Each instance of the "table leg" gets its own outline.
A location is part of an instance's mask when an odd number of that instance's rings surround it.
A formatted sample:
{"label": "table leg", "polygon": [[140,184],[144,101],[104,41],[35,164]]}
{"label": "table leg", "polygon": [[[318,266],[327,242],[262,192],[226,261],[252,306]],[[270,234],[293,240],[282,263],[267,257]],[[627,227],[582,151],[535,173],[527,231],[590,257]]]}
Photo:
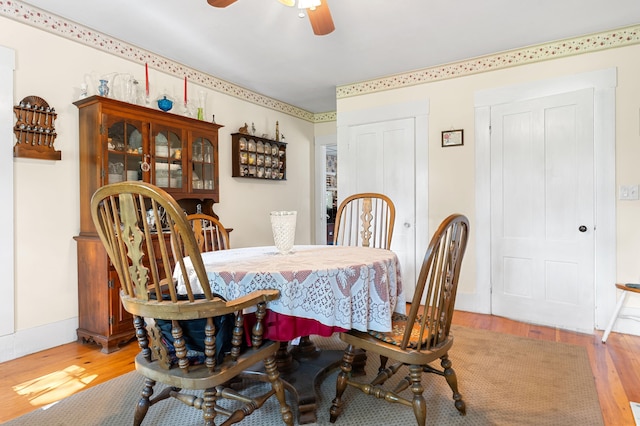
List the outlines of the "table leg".
{"label": "table leg", "polygon": [[[321,350],[317,348],[309,336],[302,336],[298,345],[288,349],[288,342],[281,342],[280,347],[276,355],[276,363],[285,386],[296,400],[298,409],[298,424],[317,423],[317,410],[321,396],[320,389],[321,384],[325,377],[338,367],[343,357],[343,350]],[[357,356],[359,362],[354,363],[353,375],[363,374],[366,361],[366,353],[359,350]]]}
{"label": "table leg", "polygon": [[297,367],[297,362],[295,362],[291,353],[289,352],[288,347],[289,342],[281,342],[278,350],[276,353],[276,363],[278,371],[282,374],[286,373],[290,373],[294,371]]}
{"label": "table leg", "polygon": [[[317,417],[316,413],[321,396],[320,387],[324,378],[340,365],[344,352],[343,350],[336,350],[318,349],[309,336],[302,336],[298,344],[289,349],[289,342],[281,342],[276,355],[276,365],[284,385],[294,399],[297,406],[298,416],[298,424],[317,423]],[[363,375],[366,362],[366,353],[358,349],[356,353],[356,361],[354,359],[352,375]],[[263,371],[263,366],[258,368]]]}
{"label": "table leg", "polygon": [[319,389],[324,378],[334,369],[338,367],[344,351],[338,350],[319,350],[311,340],[309,336],[305,336],[300,339],[300,344],[292,348],[288,353],[293,362],[293,368],[281,372],[281,377],[290,386],[286,386],[298,401],[298,424],[317,423],[317,410],[321,396]]}

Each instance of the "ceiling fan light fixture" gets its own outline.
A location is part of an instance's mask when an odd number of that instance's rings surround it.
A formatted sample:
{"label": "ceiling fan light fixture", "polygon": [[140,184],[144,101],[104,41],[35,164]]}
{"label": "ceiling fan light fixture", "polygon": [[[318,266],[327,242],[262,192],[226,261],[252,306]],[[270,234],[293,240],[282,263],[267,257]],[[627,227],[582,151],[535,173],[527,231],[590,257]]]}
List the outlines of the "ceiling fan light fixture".
{"label": "ceiling fan light fixture", "polygon": [[[326,0],[298,0],[297,5],[299,10],[298,14],[299,18],[305,18],[307,15],[315,35],[326,35],[332,33],[335,29],[329,6]],[[277,0],[281,3],[287,6],[294,6],[297,0]],[[237,0],[206,0],[210,2],[235,1]]]}
{"label": "ceiling fan light fixture", "polygon": [[321,5],[321,0],[298,0],[298,8],[301,9],[309,9],[313,10],[317,7]]}

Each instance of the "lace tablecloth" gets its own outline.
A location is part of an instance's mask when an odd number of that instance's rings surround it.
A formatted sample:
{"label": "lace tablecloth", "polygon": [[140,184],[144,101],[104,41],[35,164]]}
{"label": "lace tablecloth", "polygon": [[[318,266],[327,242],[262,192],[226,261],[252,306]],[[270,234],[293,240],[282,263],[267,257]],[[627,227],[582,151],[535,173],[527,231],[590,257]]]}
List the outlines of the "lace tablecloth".
{"label": "lace tablecloth", "polygon": [[[405,314],[405,300],[402,288],[399,262],[395,254],[388,250],[358,247],[334,246],[295,246],[292,254],[280,255],[274,246],[233,249],[203,253],[203,259],[212,291],[229,300],[234,299],[259,289],[278,289],[281,293],[280,299],[268,303],[269,310],[283,315],[314,320],[325,326],[347,329],[386,331],[391,330],[391,314],[394,310]],[[194,290],[200,289],[194,274],[190,269],[189,278],[194,285]],[[184,291],[184,284],[178,280],[178,291]]]}

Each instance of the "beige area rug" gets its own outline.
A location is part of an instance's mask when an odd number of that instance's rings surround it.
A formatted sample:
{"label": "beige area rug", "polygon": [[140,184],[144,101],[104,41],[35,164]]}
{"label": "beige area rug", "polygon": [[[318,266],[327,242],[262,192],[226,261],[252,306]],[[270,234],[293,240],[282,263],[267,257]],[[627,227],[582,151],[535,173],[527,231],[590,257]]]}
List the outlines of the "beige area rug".
{"label": "beige area rug", "polygon": [[[454,327],[455,343],[449,354],[458,377],[460,390],[467,405],[467,416],[460,416],[454,407],[451,392],[443,377],[430,374],[423,379],[428,406],[427,425],[537,425],[604,425],[593,378],[585,349],[574,345],[541,341],[461,327]],[[46,409],[40,409],[5,424],[9,425],[88,426],[131,425],[133,418],[133,411],[142,387],[142,377],[133,372],[72,396]],[[345,394],[345,411],[335,424],[339,426],[410,425],[416,423],[411,409],[402,405],[386,403],[349,388]],[[151,426],[198,425],[203,424],[199,411],[171,400],[160,403],[150,409],[143,424]],[[282,424],[276,399],[272,397],[260,410],[240,423],[246,426],[266,426]],[[321,383],[322,398],[318,412],[318,425],[329,425],[329,406],[334,395],[336,370]],[[312,337],[320,348],[335,349],[343,347],[336,335],[331,338]],[[367,367],[368,375],[377,369],[377,360],[370,357]]]}

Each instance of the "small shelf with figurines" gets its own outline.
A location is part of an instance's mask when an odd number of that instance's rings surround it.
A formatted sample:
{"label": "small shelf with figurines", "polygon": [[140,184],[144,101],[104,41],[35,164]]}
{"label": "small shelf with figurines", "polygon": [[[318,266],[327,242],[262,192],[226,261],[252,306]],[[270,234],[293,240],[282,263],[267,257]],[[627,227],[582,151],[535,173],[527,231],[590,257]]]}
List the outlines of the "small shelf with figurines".
{"label": "small shelf with figurines", "polygon": [[57,135],[55,129],[55,120],[57,116],[55,109],[51,107],[44,99],[37,96],[27,96],[18,105],[13,107],[16,118],[16,123],[14,127],[14,131],[17,141],[14,147],[14,157],[22,157],[53,160],[61,160],[61,152],[54,149],[54,142]]}
{"label": "small shelf with figurines", "polygon": [[271,180],[286,180],[286,143],[244,133],[235,133],[231,135],[232,137],[232,177],[238,177]]}

